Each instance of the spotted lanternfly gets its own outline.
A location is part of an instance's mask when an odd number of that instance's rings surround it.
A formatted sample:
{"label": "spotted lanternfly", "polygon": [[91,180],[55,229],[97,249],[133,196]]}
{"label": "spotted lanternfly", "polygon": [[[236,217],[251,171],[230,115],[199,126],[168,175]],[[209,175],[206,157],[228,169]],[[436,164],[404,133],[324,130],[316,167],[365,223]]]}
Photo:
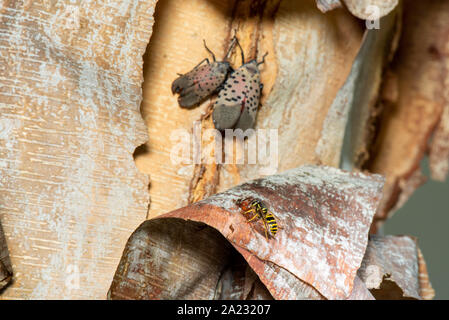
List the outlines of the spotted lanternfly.
{"label": "spotted lanternfly", "polygon": [[244,58],[243,51],[236,39],[237,44],[242,52],[242,66],[230,74],[224,85],[222,90],[219,92],[217,101],[215,102],[212,116],[216,129],[221,130],[235,128],[239,128],[243,130],[253,127],[258,109],[260,97],[263,86],[260,82],[260,74],[258,66],[264,62],[265,57],[268,53],[265,54],[261,62],[254,59],[244,64]]}
{"label": "spotted lanternfly", "polygon": [[[220,89],[227,76],[232,70],[229,62],[225,61],[217,61],[214,54],[206,45],[205,41],[203,40],[206,49],[212,56],[214,62],[210,63],[208,57],[203,60],[189,72],[177,78],[172,84],[172,93],[179,93],[178,103],[182,107],[190,108],[195,106],[212,94]],[[237,39],[234,37],[225,58],[226,59],[234,46]],[[207,65],[201,65],[206,61]]]}

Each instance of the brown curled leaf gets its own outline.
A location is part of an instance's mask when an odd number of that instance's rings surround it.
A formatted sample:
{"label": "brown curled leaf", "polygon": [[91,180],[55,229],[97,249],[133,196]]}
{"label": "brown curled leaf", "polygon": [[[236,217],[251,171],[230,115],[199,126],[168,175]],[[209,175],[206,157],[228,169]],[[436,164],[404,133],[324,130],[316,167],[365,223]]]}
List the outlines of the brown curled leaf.
{"label": "brown curled leaf", "polygon": [[[371,235],[365,255],[361,267],[358,272],[359,276],[376,299],[421,299],[421,283],[426,285],[425,289],[429,291],[431,287],[429,280],[424,281],[419,279],[424,279],[422,273],[426,272],[423,268],[419,266],[419,257],[418,248],[415,240],[408,236],[383,236]],[[428,294],[427,298],[431,297]]]}
{"label": "brown curled leaf", "polygon": [[[304,166],[280,174],[249,182],[185,207],[144,222],[129,239],[109,291],[109,299],[209,299],[218,297],[222,299],[239,298],[310,299],[343,299],[361,297],[360,288],[356,283],[357,291],[353,292],[353,285],[367,245],[369,228],[380,198],[384,180],[381,176],[352,173],[329,167],[319,166]],[[266,241],[262,221],[248,222],[235,202],[246,197],[261,199],[276,217],[279,227],[276,237]],[[258,280],[246,269],[248,265],[257,276]]]}

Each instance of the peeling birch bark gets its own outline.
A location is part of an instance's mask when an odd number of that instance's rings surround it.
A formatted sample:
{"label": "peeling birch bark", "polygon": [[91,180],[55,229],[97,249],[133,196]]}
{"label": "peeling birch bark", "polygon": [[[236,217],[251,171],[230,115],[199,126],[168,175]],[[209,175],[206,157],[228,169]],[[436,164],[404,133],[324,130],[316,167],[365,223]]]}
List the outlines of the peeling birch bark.
{"label": "peeling birch bark", "polygon": [[369,147],[372,140],[374,130],[372,122],[377,115],[376,105],[384,69],[395,50],[400,23],[398,10],[395,10],[380,20],[381,28],[377,30],[366,30],[362,46],[355,60],[350,73],[345,83],[339,91],[329,110],[323,125],[322,134],[315,152],[320,161],[335,166],[339,166],[347,170],[359,169],[368,156]]}
{"label": "peeling birch bark", "polygon": [[0,189],[1,197],[0,212],[15,275],[15,281],[1,296],[7,299],[104,299],[127,237],[146,216],[149,198],[147,191],[148,178],[136,169],[132,155],[136,147],[144,143],[148,137],[139,111],[142,77],[142,56],[151,33],[155,1],[100,1],[79,3],[39,1],[2,1],[0,9],[0,65],[2,69],[0,101]]}
{"label": "peeling birch bark", "polygon": [[417,250],[418,252],[418,260],[419,280],[420,292],[419,292],[422,299],[429,300],[433,299],[435,296],[435,291],[432,286],[429,279],[429,275],[427,269],[426,263],[424,259],[423,255],[421,251],[418,246]]}
{"label": "peeling birch bark", "polygon": [[[427,299],[432,298],[430,292],[433,290],[428,280],[420,281],[426,276],[422,273],[426,271],[420,267],[419,259],[423,260],[418,248],[415,240],[407,236],[381,236],[371,235],[361,267],[358,271],[358,275],[376,299],[418,299],[425,298],[419,293],[424,292]],[[421,291],[421,283],[425,284],[423,288],[425,291]]]}
{"label": "peeling birch bark", "polygon": [[[149,129],[150,140],[136,155],[136,165],[144,172],[150,174],[152,181],[151,187],[152,201],[149,216],[153,217],[165,212],[181,207],[248,180],[294,168],[307,163],[322,163],[315,155],[315,149],[322,134],[323,124],[332,102],[349,74],[353,62],[362,42],[363,29],[358,20],[343,8],[332,10],[324,15],[318,10],[314,1],[240,1],[234,7],[233,2],[199,0],[184,2],[168,0],[159,2],[157,9],[155,29],[145,62],[145,78],[150,80],[144,83],[144,97],[142,111]],[[235,29],[242,45],[247,60],[261,57],[267,51],[266,63],[260,66],[261,78],[264,88],[256,123],[256,129],[272,129],[277,131],[279,165],[272,170],[267,162],[269,156],[258,160],[256,164],[238,164],[236,160],[228,164],[206,163],[215,157],[213,149],[208,155],[203,151],[201,164],[191,162],[173,163],[169,155],[180,142],[192,143],[194,121],[199,120],[203,135],[199,140],[203,150],[210,146],[210,139],[204,135],[205,130],[213,128],[211,117],[207,116],[212,99],[195,109],[185,110],[178,106],[176,96],[171,96],[170,87],[178,72],[185,72],[207,56],[202,44],[203,38],[219,58],[225,53]],[[230,60],[235,67],[241,66],[240,53],[235,51]],[[246,146],[238,144],[236,154],[242,154],[247,151]],[[184,45],[185,39],[189,39],[189,46]],[[182,132],[176,141],[176,133]],[[175,140],[168,142],[174,134]],[[323,160],[322,164],[331,164]],[[174,129],[160,130],[167,127]],[[164,65],[162,69],[155,66]]]}
{"label": "peeling birch bark", "polygon": [[354,280],[353,289],[352,293],[351,294],[348,299],[349,300],[375,300],[374,296],[372,295],[368,289],[365,284],[360,278],[359,276],[356,276]]}
{"label": "peeling birch bark", "polygon": [[[449,75],[446,74],[444,86],[445,88],[444,95],[445,101],[444,109],[438,125],[432,138],[429,154],[429,160],[432,179],[440,181],[446,181],[449,171],[449,88]],[[446,73],[449,69],[449,59],[446,57]],[[449,38],[447,43],[449,44]]]}
{"label": "peeling birch bark", "polygon": [[[216,296],[217,286],[226,287],[221,273],[227,273],[228,289],[220,292],[232,292],[241,297],[245,281],[241,271],[237,274],[228,268],[232,247],[240,254],[255,273],[274,299],[343,299],[370,298],[367,289],[360,283],[354,284],[356,273],[362,261],[368,239],[368,230],[380,199],[383,180],[380,176],[346,172],[330,167],[304,166],[287,172],[246,183],[143,223],[130,238],[110,288],[109,297],[113,299],[180,299],[184,298],[209,299]],[[274,239],[266,240],[261,222],[248,223],[235,202],[246,197],[258,198],[265,202],[278,221],[279,231]],[[237,289],[229,289],[234,283]]]}
{"label": "peeling birch bark", "polygon": [[[230,38],[229,26],[232,18],[232,9],[231,2],[215,0],[211,1],[197,0],[188,1],[166,0],[159,0],[156,10],[154,28],[150,44],[144,57],[144,78],[149,80],[143,83],[143,99],[141,107],[141,111],[148,128],[149,139],[145,146],[136,151],[135,157],[136,165],[141,171],[150,175],[151,179],[151,185],[150,190],[152,199],[149,215],[154,216],[184,206],[190,201],[196,200],[196,196],[190,191],[192,184],[200,183],[203,176],[209,180],[215,180],[215,166],[206,172],[203,168],[196,168],[192,157],[181,163],[174,163],[171,159],[171,150],[181,143],[188,146],[192,143],[193,129],[195,121],[199,121],[205,111],[204,107],[211,103],[207,99],[200,107],[188,110],[179,107],[176,96],[171,93],[171,83],[177,77],[177,73],[185,73],[209,55],[203,45],[203,38],[207,43],[208,47],[220,58],[225,54]],[[200,125],[211,128],[211,124],[205,124],[200,121]]]}
{"label": "peeling birch bark", "polygon": [[[152,201],[150,218],[194,202],[198,202],[142,224],[129,239],[109,292],[109,298],[294,299],[374,299],[363,279],[356,274],[367,245],[366,235],[376,208],[378,222],[402,205],[424,180],[418,165],[427,150],[433,179],[445,180],[449,169],[448,2],[404,0],[404,13],[400,13],[399,0],[304,0],[218,1],[139,0],[77,3],[39,1],[5,2],[0,3],[0,177],[0,212],[11,260],[0,232],[0,288],[8,283],[14,270],[14,283],[3,291],[2,298],[75,299],[104,298],[126,240],[146,216],[150,198],[148,190],[150,173]],[[233,162],[224,164],[209,162],[223,151],[210,147],[216,137],[206,134],[213,126],[210,115],[214,96],[195,109],[180,109],[170,90],[171,81],[207,56],[202,40],[220,57],[225,53],[234,30],[242,45],[247,61],[269,53],[260,73],[264,89],[255,129],[275,129],[277,145],[275,167],[270,164],[271,150],[255,164]],[[236,208],[235,199],[248,195],[260,197],[271,205],[284,224],[274,246],[264,239],[260,225],[246,223]],[[391,285],[389,296],[434,297],[421,253],[417,248],[417,257],[409,254],[408,268],[417,268],[417,282],[406,290],[400,276],[384,272],[379,284]],[[305,167],[235,187],[240,183],[308,164],[338,166],[346,154],[348,169],[365,169],[388,176],[382,203],[378,209],[382,179],[377,175],[342,172],[328,167]],[[178,142],[178,147],[201,147],[199,157],[175,163],[172,150]],[[237,142],[234,158],[250,152],[256,142],[248,138],[248,143]],[[402,17],[407,28],[403,29],[395,58],[387,70],[382,70],[394,51]],[[380,18],[381,30],[365,30],[363,21]],[[241,64],[239,51],[234,51],[229,62],[236,68]],[[150,38],[143,73],[146,79],[142,89],[142,56]],[[378,129],[374,148],[370,137]],[[384,270],[394,268],[382,261]],[[208,273],[207,277],[197,276],[200,271]]]}
{"label": "peeling birch bark", "polygon": [[431,154],[432,163],[431,168],[433,176],[441,178],[445,176],[445,164],[448,160],[445,144],[446,121],[444,113],[448,105],[448,70],[449,62],[447,52],[449,29],[447,22],[449,18],[449,1],[412,1],[408,0],[403,2],[403,25],[408,27],[403,28],[397,52],[390,67],[382,89],[380,101],[383,112],[379,124],[378,135],[372,149],[370,159],[364,168],[372,172],[379,173],[387,177],[383,201],[375,219],[380,222],[399,207],[398,200],[403,203],[423,181],[423,176],[420,172],[420,164],[428,147],[428,142],[438,125]]}

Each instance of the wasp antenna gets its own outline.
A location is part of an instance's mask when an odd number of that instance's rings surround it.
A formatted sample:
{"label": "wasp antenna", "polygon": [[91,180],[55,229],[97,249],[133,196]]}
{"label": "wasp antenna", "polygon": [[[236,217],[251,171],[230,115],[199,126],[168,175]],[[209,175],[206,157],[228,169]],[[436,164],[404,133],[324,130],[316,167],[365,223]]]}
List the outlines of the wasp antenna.
{"label": "wasp antenna", "polygon": [[259,66],[259,65],[264,63],[265,62],[265,58],[268,54],[268,52],[266,52],[263,56],[262,61],[258,62],[257,61],[257,66]]}
{"label": "wasp antenna", "polygon": [[216,58],[214,53],[208,48],[204,39],[203,40],[204,46],[207,51],[211,54],[214,62],[216,61]]}
{"label": "wasp antenna", "polygon": [[264,226],[265,236],[267,241],[269,241],[268,232],[268,227],[266,221],[265,223],[265,219],[263,219]]}

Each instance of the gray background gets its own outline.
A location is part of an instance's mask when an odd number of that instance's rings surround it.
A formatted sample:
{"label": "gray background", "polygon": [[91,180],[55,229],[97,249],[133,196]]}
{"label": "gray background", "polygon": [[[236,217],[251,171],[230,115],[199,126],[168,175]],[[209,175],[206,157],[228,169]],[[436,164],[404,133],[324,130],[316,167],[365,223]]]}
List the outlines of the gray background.
{"label": "gray background", "polygon": [[[436,292],[435,299],[449,299],[449,179],[444,183],[429,180],[417,190],[403,207],[399,210],[386,222],[380,233],[386,234],[399,235],[403,234],[410,235],[417,237],[419,246],[426,261],[431,283]],[[429,173],[427,160],[424,160],[421,166],[424,174],[429,177]]]}

